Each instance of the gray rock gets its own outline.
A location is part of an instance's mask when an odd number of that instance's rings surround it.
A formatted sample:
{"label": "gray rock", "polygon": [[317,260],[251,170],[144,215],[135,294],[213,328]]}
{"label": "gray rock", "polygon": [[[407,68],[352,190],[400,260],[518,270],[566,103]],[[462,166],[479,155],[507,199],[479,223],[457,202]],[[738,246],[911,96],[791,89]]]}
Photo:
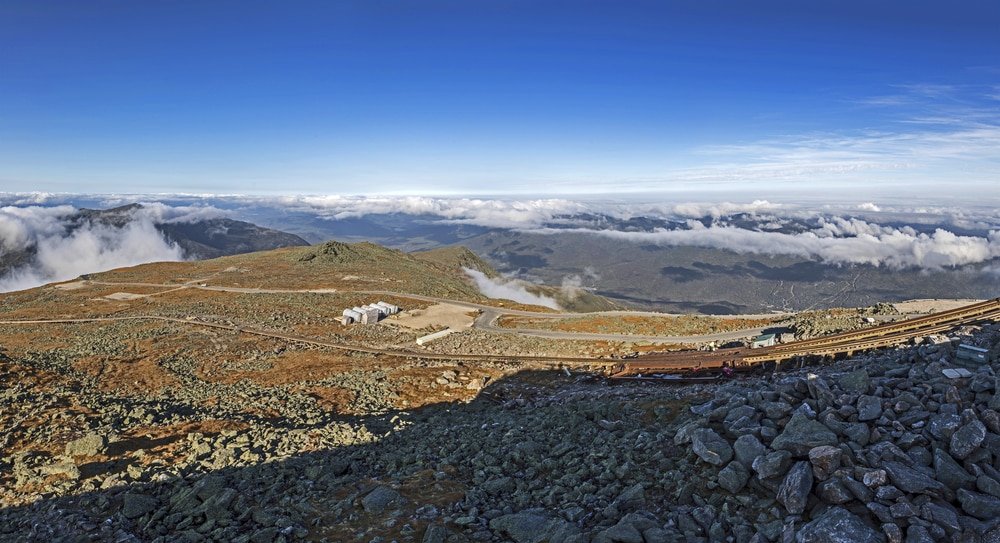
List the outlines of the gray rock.
{"label": "gray rock", "polygon": [[855,497],[839,478],[834,477],[818,484],[816,493],[824,502],[832,504],[841,504],[849,502]]}
{"label": "gray rock", "polygon": [[883,543],[884,539],[882,535],[866,524],[858,517],[842,507],[835,506],[822,513],[819,517],[805,525],[799,530],[795,537],[796,543]]}
{"label": "gray rock", "polygon": [[882,530],[887,539],[888,543],[903,543],[903,533],[901,528],[895,523],[882,524]]}
{"label": "gray rock", "polygon": [[630,510],[643,507],[645,500],[645,491],[642,483],[638,483],[627,488],[613,501],[616,508],[620,510]]}
{"label": "gray rock", "polygon": [[123,496],[122,513],[126,518],[133,519],[140,517],[156,509],[159,505],[159,501],[156,497],[139,494],[128,493]]}
{"label": "gray rock", "polygon": [[447,538],[451,535],[451,531],[442,525],[434,524],[430,524],[426,529],[421,543],[446,543]]}
{"label": "gray rock", "polygon": [[956,532],[962,530],[957,513],[951,505],[943,505],[938,503],[930,502],[922,506],[922,517],[942,527],[949,532]]}
{"label": "gray rock", "polygon": [[870,438],[870,430],[867,424],[858,422],[845,425],[844,435],[849,440],[862,447],[868,445]]}
{"label": "gray rock", "polygon": [[791,418],[781,433],[773,441],[770,447],[780,450],[786,450],[797,456],[806,455],[812,448],[824,445],[836,445],[838,441],[837,436],[826,426],[799,413],[795,413]]}
{"label": "gray rock", "polygon": [[95,433],[90,433],[76,440],[67,443],[65,447],[65,455],[73,457],[80,456],[94,456],[103,451],[107,444],[107,441],[105,437]]}
{"label": "gray rock", "polygon": [[908,528],[905,543],[934,543],[935,541],[926,528],[918,525],[913,525]]}
{"label": "gray rock", "polygon": [[752,467],[761,479],[766,479],[778,476],[786,473],[791,463],[791,454],[787,451],[775,451],[759,457],[754,461]]}
{"label": "gray rock", "polygon": [[767,448],[760,442],[758,438],[752,435],[743,435],[736,440],[733,446],[736,460],[740,462],[746,468],[751,468],[755,459],[759,456],[767,453]]}
{"label": "gray rock", "polygon": [[944,440],[950,439],[954,432],[958,429],[961,424],[961,419],[957,414],[951,413],[940,413],[931,417],[928,424],[928,430],[934,438]]}
{"label": "gray rock", "polygon": [[644,538],[642,532],[626,519],[623,519],[616,524],[602,531],[593,540],[594,543],[644,543]]}
{"label": "gray rock", "polygon": [[882,414],[882,407],[881,398],[867,395],[861,395],[858,400],[856,405],[858,412],[858,420],[863,422],[878,419]]}
{"label": "gray rock", "polygon": [[1000,482],[986,475],[981,475],[976,480],[976,487],[979,491],[996,497],[1000,497]]}
{"label": "gray rock", "polygon": [[718,480],[721,487],[734,494],[741,490],[749,480],[750,474],[746,467],[737,460],[729,463],[724,469],[719,472]]}
{"label": "gray rock", "polygon": [[1000,516],[1000,498],[969,491],[964,489],[957,490],[957,497],[962,506],[962,510],[968,514],[977,518],[984,520],[992,519]]}
{"label": "gray rock", "polygon": [[812,448],[808,454],[809,460],[812,466],[814,476],[819,480],[824,480],[830,477],[835,470],[839,469],[843,452],[840,448],[827,445]]}
{"label": "gray rock", "polygon": [[837,380],[838,384],[846,393],[856,395],[865,394],[868,390],[870,383],[870,377],[866,370],[861,369],[856,371],[843,375]]}
{"label": "gray rock", "polygon": [[969,456],[982,443],[986,436],[986,428],[979,420],[974,420],[962,426],[952,434],[950,442],[950,452],[953,457],[960,460]]}
{"label": "gray rock", "polygon": [[497,517],[490,521],[490,528],[495,532],[508,537],[516,543],[554,543],[558,541],[564,541],[578,534],[578,529],[566,521],[549,517],[542,512],[533,510]]}
{"label": "gray rock", "polygon": [[777,493],[776,499],[785,506],[786,510],[792,514],[802,514],[805,510],[813,483],[813,475],[810,463],[801,460],[795,464],[786,476]]}
{"label": "gray rock", "polygon": [[945,451],[935,447],[933,454],[933,463],[935,470],[935,478],[953,490],[964,487],[970,488],[975,479]]}
{"label": "gray rock", "polygon": [[728,463],[733,458],[734,452],[729,442],[712,430],[707,428],[702,428],[695,431],[691,434],[693,452],[704,461],[717,466]]}
{"label": "gray rock", "polygon": [[362,498],[361,502],[364,510],[370,513],[377,514],[383,513],[388,509],[402,503],[403,499],[401,495],[393,489],[387,486],[378,486]]}
{"label": "gray rock", "polygon": [[894,461],[888,461],[883,464],[885,470],[893,484],[905,492],[912,493],[923,493],[938,496],[942,495],[946,489],[944,485],[927,474]]}
{"label": "gray rock", "polygon": [[768,419],[777,420],[783,418],[792,412],[792,406],[786,402],[767,402],[762,406],[765,415]]}

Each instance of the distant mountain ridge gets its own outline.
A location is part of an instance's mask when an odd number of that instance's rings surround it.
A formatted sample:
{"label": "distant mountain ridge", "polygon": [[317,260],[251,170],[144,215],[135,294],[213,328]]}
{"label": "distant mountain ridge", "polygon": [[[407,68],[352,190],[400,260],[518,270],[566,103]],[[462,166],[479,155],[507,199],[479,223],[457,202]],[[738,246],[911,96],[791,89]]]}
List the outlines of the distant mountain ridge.
{"label": "distant mountain ridge", "polygon": [[[214,218],[188,222],[167,222],[155,224],[156,228],[170,241],[181,247],[188,259],[205,259],[285,247],[310,245],[307,241],[296,235],[274,229],[261,227],[248,222],[224,218]],[[134,213],[143,208],[142,204],[135,203],[102,210],[82,209],[68,220],[77,227],[84,221],[92,221],[116,227],[125,227],[134,217]]]}

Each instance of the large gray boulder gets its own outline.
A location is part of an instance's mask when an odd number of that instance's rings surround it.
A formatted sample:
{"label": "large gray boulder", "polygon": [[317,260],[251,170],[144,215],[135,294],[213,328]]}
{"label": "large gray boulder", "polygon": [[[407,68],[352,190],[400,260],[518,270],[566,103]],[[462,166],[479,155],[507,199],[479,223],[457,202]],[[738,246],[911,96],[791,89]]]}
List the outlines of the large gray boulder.
{"label": "large gray boulder", "polygon": [[134,519],[153,511],[159,506],[159,501],[156,497],[140,494],[134,494],[130,493],[123,496],[122,513],[127,519]]}
{"label": "large gray boulder", "polygon": [[556,543],[564,541],[578,534],[579,530],[573,525],[563,520],[547,516],[543,511],[531,510],[497,517],[490,521],[490,529],[500,535],[505,536],[516,543]]}
{"label": "large gray boulder", "polygon": [[791,454],[787,451],[775,451],[770,453],[760,456],[753,462],[752,467],[761,479],[766,479],[785,474],[788,468],[791,464]]}
{"label": "large gray boulder", "polygon": [[1000,517],[1000,498],[996,497],[969,491],[964,489],[960,489],[956,492],[963,511],[970,515],[980,519],[986,520]]}
{"label": "large gray boulder", "polygon": [[392,507],[400,505],[403,500],[402,496],[397,492],[391,488],[386,486],[378,486],[366,495],[362,500],[362,506],[366,512],[378,514],[382,513]]}
{"label": "large gray boulder", "polygon": [[734,460],[727,465],[724,469],[719,472],[718,480],[721,487],[734,494],[741,490],[746,484],[750,477],[749,471],[739,460]]}
{"label": "large gray boulder", "polygon": [[763,454],[767,453],[767,449],[756,436],[750,435],[744,435],[735,440],[733,447],[735,454],[736,460],[740,462],[745,468],[751,468],[754,460]]}
{"label": "large gray boulder", "polygon": [[82,456],[95,456],[104,450],[108,442],[105,437],[95,433],[91,433],[66,444],[65,449],[65,455],[73,457]]}
{"label": "large gray boulder", "polygon": [[866,524],[858,517],[842,507],[832,507],[815,519],[802,527],[795,536],[795,542],[800,543],[884,543],[885,539],[881,534]]}
{"label": "large gray boulder", "polygon": [[793,415],[780,434],[773,441],[770,447],[780,450],[786,450],[797,456],[804,456],[813,448],[824,445],[835,445],[839,442],[836,434],[824,425],[797,412]]}
{"label": "large gray boulder", "polygon": [[923,493],[935,496],[939,496],[945,493],[946,489],[945,485],[927,474],[894,461],[887,461],[882,465],[889,478],[895,486],[907,493]]}
{"label": "large gray boulder", "polygon": [[734,452],[729,442],[714,431],[708,428],[702,428],[695,431],[691,434],[693,452],[701,459],[713,465],[719,466],[727,463],[733,458]]}
{"label": "large gray boulder", "polygon": [[965,468],[958,464],[950,454],[939,448],[935,448],[933,454],[933,463],[935,471],[935,478],[953,490],[964,487],[970,488],[976,479],[964,469]]}
{"label": "large gray boulder", "polygon": [[802,514],[805,510],[814,480],[810,462],[801,461],[796,463],[788,473],[778,490],[776,500],[783,504],[790,514]]}
{"label": "large gray boulder", "polygon": [[858,412],[858,420],[862,422],[878,419],[882,413],[882,409],[881,398],[865,395],[861,395],[858,400],[856,405]]}
{"label": "large gray boulder", "polygon": [[950,453],[955,458],[961,460],[966,458],[982,444],[986,436],[986,429],[982,422],[974,420],[962,426],[952,434],[950,441]]}

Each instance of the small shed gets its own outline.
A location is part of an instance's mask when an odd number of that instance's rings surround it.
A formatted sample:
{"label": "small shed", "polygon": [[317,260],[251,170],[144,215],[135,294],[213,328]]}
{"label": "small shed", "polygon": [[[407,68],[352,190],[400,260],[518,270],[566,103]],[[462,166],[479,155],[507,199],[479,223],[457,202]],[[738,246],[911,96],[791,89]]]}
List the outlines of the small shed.
{"label": "small shed", "polygon": [[776,337],[774,333],[770,334],[764,334],[756,337],[751,343],[751,348],[756,348],[767,347],[772,346],[776,344]]}
{"label": "small shed", "polygon": [[362,314],[359,312],[352,309],[345,309],[343,312],[343,319],[344,324],[349,324],[353,323],[360,322],[362,318]]}

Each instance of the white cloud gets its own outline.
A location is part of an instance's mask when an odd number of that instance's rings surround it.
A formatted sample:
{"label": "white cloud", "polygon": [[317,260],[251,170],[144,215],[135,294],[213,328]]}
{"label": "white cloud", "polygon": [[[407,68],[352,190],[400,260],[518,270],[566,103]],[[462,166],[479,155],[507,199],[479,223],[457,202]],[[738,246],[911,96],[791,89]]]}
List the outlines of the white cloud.
{"label": "white cloud", "polygon": [[181,248],[167,241],[156,228],[154,218],[161,214],[155,211],[138,210],[123,228],[98,222],[84,221],[72,228],[68,219],[78,210],[69,206],[50,207],[0,207],[0,258],[14,251],[30,250],[34,253],[28,264],[12,270],[6,276],[0,276],[0,292],[30,288],[47,283],[71,279],[79,275],[156,261],[182,261],[183,255]]}
{"label": "white cloud", "polygon": [[881,211],[881,208],[873,202],[864,202],[866,203],[858,204],[857,208],[864,211],[877,212]]}
{"label": "white cloud", "polygon": [[[670,246],[692,246],[721,249],[743,254],[788,255],[817,259],[830,264],[863,264],[897,269],[911,267],[934,269],[980,263],[1000,257],[1000,231],[991,232],[988,237],[961,236],[939,228],[931,234],[918,233],[908,227],[900,229],[869,224],[862,221],[838,219],[825,223],[817,230],[793,234],[768,231],[760,231],[724,226],[705,227],[696,222],[691,229],[632,232],[605,230],[571,229],[571,232],[598,235],[629,242]],[[548,234],[565,233],[565,229],[538,229],[536,233]]]}
{"label": "white cloud", "polygon": [[483,295],[495,299],[506,299],[525,304],[547,307],[557,310],[561,309],[556,301],[550,297],[533,294],[527,290],[522,281],[488,277],[480,271],[467,268],[462,268],[465,272],[475,283]]}

